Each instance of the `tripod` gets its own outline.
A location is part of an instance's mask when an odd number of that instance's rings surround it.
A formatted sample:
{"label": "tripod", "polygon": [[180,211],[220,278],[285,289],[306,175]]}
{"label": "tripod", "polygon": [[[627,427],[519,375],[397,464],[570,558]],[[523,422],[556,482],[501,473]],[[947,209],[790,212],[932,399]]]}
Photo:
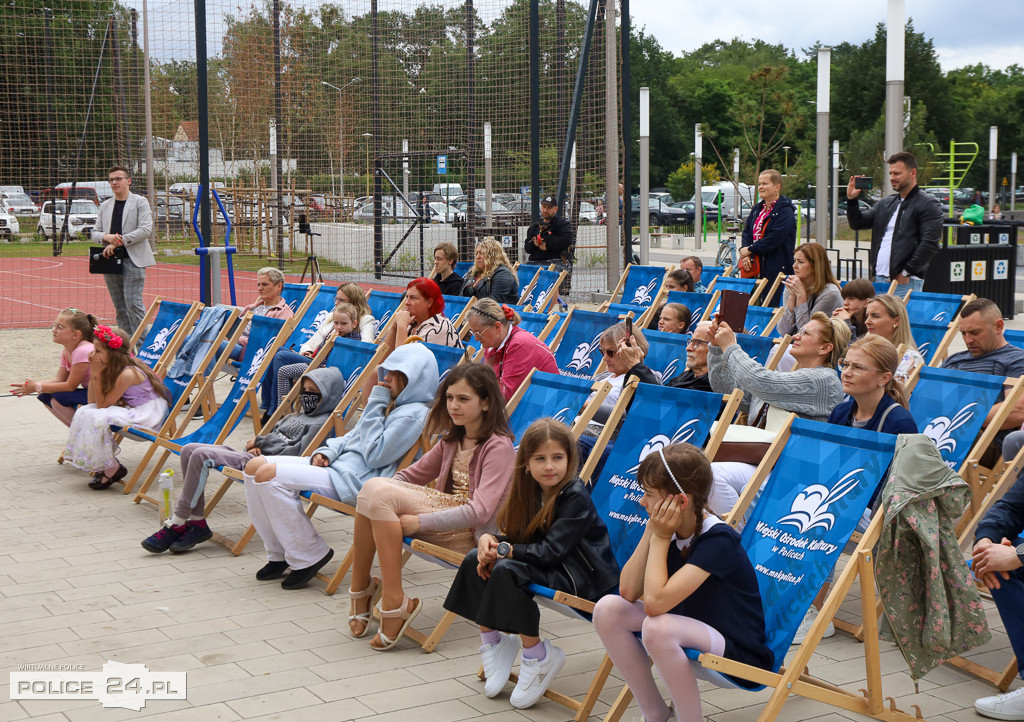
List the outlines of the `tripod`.
{"label": "tripod", "polygon": [[323,235],[311,231],[311,227],[305,215],[300,215],[298,224],[299,232],[305,235],[307,248],[307,255],[300,283],[304,282],[308,271],[311,276],[311,283],[321,283],[323,279],[318,257],[315,254],[313,243],[313,237]]}

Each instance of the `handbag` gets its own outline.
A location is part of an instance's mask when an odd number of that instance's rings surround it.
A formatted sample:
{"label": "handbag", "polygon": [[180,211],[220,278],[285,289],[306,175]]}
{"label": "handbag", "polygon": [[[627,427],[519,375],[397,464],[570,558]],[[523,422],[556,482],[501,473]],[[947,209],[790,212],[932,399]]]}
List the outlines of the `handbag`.
{"label": "handbag", "polygon": [[89,274],[110,274],[119,275],[123,274],[123,262],[127,255],[126,249],[122,247],[115,248],[114,254],[108,258],[102,254],[105,247],[101,246],[91,246],[89,250]]}
{"label": "handbag", "polygon": [[[763,404],[751,425],[729,424],[713,461],[720,462],[737,462],[758,466],[777,436],[777,430],[766,429],[765,426],[778,427],[780,410],[774,409],[768,404]],[[782,412],[782,418],[788,418],[788,413]]]}
{"label": "handbag", "polygon": [[740,263],[740,278],[756,278],[760,277],[761,269],[761,261],[760,256],[752,253],[749,257],[750,263],[749,267],[745,267]]}

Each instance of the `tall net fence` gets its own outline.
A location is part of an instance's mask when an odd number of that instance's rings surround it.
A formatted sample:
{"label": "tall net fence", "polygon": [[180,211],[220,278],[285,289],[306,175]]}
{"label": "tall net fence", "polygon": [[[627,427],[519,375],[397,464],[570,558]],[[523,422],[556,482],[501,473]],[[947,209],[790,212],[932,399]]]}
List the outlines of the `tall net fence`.
{"label": "tall net fence", "polygon": [[[530,221],[531,150],[529,1],[305,0],[248,2],[209,0],[205,4],[210,178],[224,208],[213,207],[212,243],[223,244],[229,220],[237,268],[252,270],[271,264],[300,275],[314,254],[326,278],[389,287],[431,271],[434,245],[449,240],[471,261],[474,240],[489,234],[500,238],[516,261]],[[132,169],[132,191],[146,194],[155,210],[157,265],[147,273],[146,296],[198,299],[197,236],[192,226],[200,169],[200,90],[194,3],[175,0],[85,0],[58,2],[15,0],[0,6],[0,186],[4,186],[0,255],[4,295],[13,311],[2,323],[7,326],[43,326],[63,306],[81,307],[114,317],[102,278],[87,274],[89,231],[98,224],[95,205],[110,196],[106,170],[116,162]],[[621,111],[606,105],[607,29],[602,1],[594,34],[563,211],[579,230],[572,298],[579,301],[606,287],[605,227],[597,225],[605,186],[605,134],[607,114]],[[556,192],[587,15],[587,3],[545,0],[540,3],[538,44],[540,195]],[[241,301],[250,300],[252,283],[240,281]]]}

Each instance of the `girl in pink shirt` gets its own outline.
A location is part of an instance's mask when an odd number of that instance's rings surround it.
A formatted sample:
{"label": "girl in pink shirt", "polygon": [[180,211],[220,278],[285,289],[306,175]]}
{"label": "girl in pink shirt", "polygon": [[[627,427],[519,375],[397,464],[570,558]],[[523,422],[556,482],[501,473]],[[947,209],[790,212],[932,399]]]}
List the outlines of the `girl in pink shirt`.
{"label": "girl in pink shirt", "polygon": [[[52,341],[62,346],[58,370],[55,378],[45,381],[36,381],[27,377],[22,384],[11,384],[12,394],[22,397],[36,392],[40,401],[66,426],[70,426],[74,414],[77,408],[88,403],[88,389],[90,374],[89,356],[93,349],[93,330],[98,322],[94,316],[74,308],[68,308],[58,314],[52,326]],[[58,462],[63,463],[62,456]]]}
{"label": "girl in pink shirt", "polygon": [[[475,547],[480,534],[497,532],[495,518],[508,489],[514,467],[515,453],[504,402],[495,374],[487,365],[470,363],[454,367],[439,387],[427,424],[428,433],[441,436],[437,444],[419,460],[393,477],[369,479],[358,494],[354,527],[350,627],[353,637],[363,637],[369,629],[371,605],[382,597],[381,629],[371,642],[371,648],[381,651],[393,648],[422,608],[422,601],[405,596],[401,580],[403,536],[412,536],[463,553]],[[370,571],[375,555],[381,568],[381,578],[371,578]],[[436,480],[435,489],[426,486]]]}

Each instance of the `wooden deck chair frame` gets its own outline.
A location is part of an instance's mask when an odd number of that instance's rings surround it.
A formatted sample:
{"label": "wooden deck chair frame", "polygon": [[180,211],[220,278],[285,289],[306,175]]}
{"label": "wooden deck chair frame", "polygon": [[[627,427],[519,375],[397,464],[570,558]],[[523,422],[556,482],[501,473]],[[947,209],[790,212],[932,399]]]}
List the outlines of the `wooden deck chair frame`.
{"label": "wooden deck chair frame", "polygon": [[[768,282],[767,279],[762,278],[757,280],[751,293],[748,305],[758,305],[757,302],[765,288]],[[705,293],[712,293],[717,291],[717,284],[720,277],[716,277],[709,286],[705,289]]]}
{"label": "wooden deck chair frame", "polygon": [[[607,299],[598,310],[604,312],[611,303],[620,303],[625,284],[630,270],[633,266],[638,264],[629,263],[620,277],[616,286],[612,291],[608,300]],[[665,279],[676,267],[670,264],[664,268],[664,273],[660,284],[656,293],[652,294],[652,298],[656,299],[660,297],[665,284]]]}
{"label": "wooden deck chair frame", "polygon": [[[544,299],[544,303],[540,306],[529,305],[535,313],[549,313],[559,297],[559,290],[567,275],[567,271],[561,270],[559,275],[552,287],[552,292]],[[530,287],[535,287],[540,275],[539,272]],[[552,267],[547,270],[554,271],[554,263]],[[524,300],[523,295],[520,300]]]}
{"label": "wooden deck chair frame", "polygon": [[[367,375],[373,373],[386,356],[390,348],[381,344],[362,372],[354,380],[333,411],[301,454],[309,457],[333,432],[336,438],[344,435],[353,414],[357,414],[357,399]],[[244,481],[241,470],[224,467],[221,472],[226,478],[207,501],[204,510],[204,516],[208,516],[231,487]],[[254,525],[250,523],[244,533],[236,541],[214,531],[212,540],[227,549],[235,556],[240,555],[256,533]],[[271,429],[291,408],[300,393],[299,385],[295,384],[266,424]],[[321,349],[310,365],[310,369],[320,367],[329,354],[330,348],[326,343],[327,350]],[[305,513],[311,518],[316,506],[311,504]],[[346,558],[351,565],[351,551]],[[327,499],[331,504],[341,504],[333,500]]]}
{"label": "wooden deck chair frame", "polygon": [[[435,561],[442,566],[458,568],[464,556],[451,550],[416,539],[406,538],[406,552],[403,556],[403,564],[413,554]],[[425,652],[433,652],[457,616],[452,612],[445,610],[442,616],[429,633],[424,633],[412,627],[407,628],[404,635],[420,645]],[[623,389],[608,419],[606,426],[616,426],[624,413],[627,406],[632,397],[636,382],[632,380],[629,386]],[[591,403],[588,408],[596,406]],[[379,613],[375,609],[374,616]]]}
{"label": "wooden deck chair frame", "polygon": [[940,367],[947,357],[950,346],[959,333],[959,329],[955,317],[943,337],[931,360],[927,365],[934,368]]}
{"label": "wooden deck chair frame", "polygon": [[[247,387],[243,390],[223,427],[211,443],[220,444],[227,438],[241,420],[242,414],[251,416],[255,433],[259,434],[261,429],[259,407],[259,399],[257,393],[260,381],[270,366],[274,355],[286,341],[301,317],[301,314],[296,314],[285,321],[256,370],[253,374]],[[159,458],[134,499],[136,503],[151,499],[145,494],[157,477],[163,464],[171,453],[179,454],[183,445],[169,434],[157,434],[150,446],[161,447],[161,452]],[[213,386],[216,380],[215,375],[207,378],[193,404],[205,402],[213,393]],[[240,323],[230,339],[236,343],[246,324]],[[234,345],[229,342],[220,360],[226,359]],[[179,429],[173,432],[177,438]]]}
{"label": "wooden deck chair frame", "polygon": [[[582,722],[588,719],[613,668],[610,658],[605,654],[583,697],[578,699],[550,688],[544,693],[545,697],[573,711],[575,722]],[[601,455],[609,442],[614,429],[622,415],[614,423],[604,426],[608,433],[602,432],[579,477],[589,485],[593,483],[592,476]],[[592,614],[595,603],[560,590],[554,590],[551,600],[564,606],[571,617],[578,618],[577,612]],[[713,460],[721,444],[727,429],[728,424],[714,424],[704,447],[704,453],[709,460]],[[720,418],[731,418],[739,408],[743,395],[741,391],[735,389],[732,393],[722,396],[724,407]],[[632,399],[638,384],[634,379],[622,393]],[[518,681],[518,676],[514,672],[509,679],[514,683]],[[478,677],[484,678],[482,666],[478,672]]]}
{"label": "wooden deck chair frame", "polygon": [[476,300],[476,297],[470,297],[456,318],[449,318],[450,321],[455,329],[458,330],[464,324],[469,312]]}
{"label": "wooden deck chair frame", "polygon": [[[611,392],[611,384],[606,381],[592,383],[592,391],[595,395],[593,399],[581,413],[574,423],[570,427],[573,437],[578,440],[583,431],[592,420],[597,411]],[[537,370],[535,367],[530,371],[506,405],[507,418],[511,418],[528,391],[530,385]]]}
{"label": "wooden deck chair frame", "polygon": [[[223,355],[228,355],[241,334],[241,325],[228,335],[239,316],[239,309],[233,308],[204,354],[198,370],[190,379],[178,400],[172,407],[160,428],[151,431],[151,435],[155,438],[172,436],[187,425],[191,415],[183,419],[178,418],[194,390],[201,389],[207,383],[213,383],[203,375],[205,370],[213,362],[221,363],[217,359],[217,352],[222,342],[229,341]],[[122,489],[122,494],[130,494],[138,482],[143,472],[147,467],[158,447],[152,441]],[[201,404],[198,400],[203,394],[198,394],[196,408],[200,408]],[[129,432],[130,428],[123,431]]]}
{"label": "wooden deck chair frame", "polygon": [[[380,329],[374,339],[374,343],[382,344],[391,328],[395,322],[395,312],[393,312],[382,327]],[[368,295],[372,293],[374,289],[370,289]],[[401,294],[404,295],[404,290]]]}
{"label": "wooden deck chair frame", "polygon": [[780,321],[784,311],[783,307],[778,307],[772,314],[769,320],[766,324],[765,327],[759,335],[767,337],[774,331]]}
{"label": "wooden deck chair frame", "polygon": [[[554,271],[554,264],[552,263],[545,267],[540,266],[526,287],[519,290],[519,300],[517,305],[522,305],[524,301],[535,286],[539,275],[540,270]],[[513,274],[517,274],[518,269],[521,263],[516,263],[513,269]],[[535,264],[526,264],[530,266]]]}
{"label": "wooden deck chair frame", "polygon": [[762,298],[762,303],[757,304],[768,308],[768,303],[773,299],[779,287],[785,279],[786,274],[780,272],[776,277],[774,281]]}

